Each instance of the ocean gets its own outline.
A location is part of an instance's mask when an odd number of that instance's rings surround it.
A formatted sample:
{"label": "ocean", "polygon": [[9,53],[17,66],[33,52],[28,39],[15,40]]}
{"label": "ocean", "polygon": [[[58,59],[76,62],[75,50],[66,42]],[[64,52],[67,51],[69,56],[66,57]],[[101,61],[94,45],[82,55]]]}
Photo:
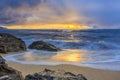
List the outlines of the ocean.
{"label": "ocean", "polygon": [[40,50],[33,50],[29,49],[25,52],[23,52],[15,54],[8,56],[5,57],[6,60],[16,62],[23,64],[36,65],[52,65],[69,64],[73,65],[89,67],[99,69],[107,70],[120,71],[120,29],[93,29],[89,30],[80,30],[76,31],[64,30],[0,30],[1,33],[10,33],[18,37],[22,38],[25,42],[28,47],[33,41],[39,41],[41,40],[54,45],[62,49],[62,51],[56,52],[52,52]]}

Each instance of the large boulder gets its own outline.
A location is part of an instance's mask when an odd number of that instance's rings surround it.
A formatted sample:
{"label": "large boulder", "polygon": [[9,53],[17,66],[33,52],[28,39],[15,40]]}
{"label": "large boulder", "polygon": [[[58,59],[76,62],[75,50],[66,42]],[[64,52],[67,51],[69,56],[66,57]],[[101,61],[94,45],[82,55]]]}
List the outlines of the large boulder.
{"label": "large boulder", "polygon": [[23,80],[23,78],[21,74],[22,73],[8,66],[3,58],[0,56],[0,80]]}
{"label": "large boulder", "polygon": [[20,38],[16,38],[16,37],[11,35],[11,34],[4,33],[0,33],[0,53],[14,52],[23,51],[24,51],[26,50],[26,46],[24,42],[24,40],[23,42]]}
{"label": "large boulder", "polygon": [[31,49],[41,50],[54,51],[60,51],[61,49],[51,44],[47,43],[43,41],[35,41],[37,42],[33,42],[31,45],[30,44],[28,48]]}
{"label": "large boulder", "polygon": [[34,73],[36,74],[30,75],[30,74],[25,77],[25,80],[88,80],[81,74],[76,75],[70,72],[61,71],[59,70],[55,71],[53,70],[45,69],[45,70],[39,73]]}

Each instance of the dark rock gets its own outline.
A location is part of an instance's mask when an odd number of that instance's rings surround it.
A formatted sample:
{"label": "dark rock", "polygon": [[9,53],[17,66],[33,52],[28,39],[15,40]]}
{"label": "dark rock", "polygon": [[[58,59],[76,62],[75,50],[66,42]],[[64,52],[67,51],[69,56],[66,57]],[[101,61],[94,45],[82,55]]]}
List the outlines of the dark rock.
{"label": "dark rock", "polygon": [[41,41],[35,41],[37,42],[33,42],[29,47],[29,49],[34,49],[41,50],[54,51],[60,51],[61,49],[51,44]]}
{"label": "dark rock", "polygon": [[23,78],[21,74],[22,73],[8,66],[5,61],[2,57],[1,55],[0,58],[0,80],[23,80]]}
{"label": "dark rock", "polygon": [[20,39],[13,36],[9,34],[4,33],[0,33],[0,53],[5,53],[12,52],[25,51],[26,50],[26,46],[24,42],[25,41],[23,41]]}
{"label": "dark rock", "polygon": [[82,79],[83,80],[87,80],[87,78],[81,74],[78,74],[77,77],[81,77]]}
{"label": "dark rock", "polygon": [[25,80],[87,80],[84,76],[80,74],[78,75],[76,75],[70,72],[61,71],[59,70],[57,71],[46,69],[45,70],[39,73],[36,73],[32,75],[27,75],[25,78]]}
{"label": "dark rock", "polygon": [[65,75],[72,76],[76,76],[76,75],[70,72],[65,72]]}

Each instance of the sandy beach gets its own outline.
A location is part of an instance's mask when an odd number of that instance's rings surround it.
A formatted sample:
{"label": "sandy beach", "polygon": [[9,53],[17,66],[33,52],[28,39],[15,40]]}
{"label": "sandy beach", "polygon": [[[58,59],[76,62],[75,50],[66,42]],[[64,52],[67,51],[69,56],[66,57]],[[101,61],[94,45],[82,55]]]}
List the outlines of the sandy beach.
{"label": "sandy beach", "polygon": [[91,68],[83,67],[76,66],[72,65],[62,65],[52,66],[48,66],[34,65],[29,65],[21,64],[13,62],[11,62],[7,61],[7,62],[9,66],[14,68],[22,72],[23,76],[28,75],[26,74],[31,74],[42,71],[43,69],[48,68],[46,69],[57,70],[62,70],[72,72],[76,74],[82,74],[89,80],[119,80],[120,78],[119,73],[120,75],[120,71],[115,71],[101,70]]}
{"label": "sandy beach", "polygon": [[[109,67],[115,66],[115,68],[114,68],[110,70],[103,70],[93,68],[77,66],[73,65],[63,64],[65,65],[48,66],[37,65],[27,64],[22,64],[15,62],[11,62],[11,61],[7,59],[6,60],[7,64],[11,67],[21,72],[24,77],[29,74],[32,74],[43,71],[44,69],[57,70],[63,70],[67,72],[71,72],[75,74],[82,74],[89,80],[120,80],[120,70],[118,69],[114,69],[117,68],[117,64],[119,69],[119,64],[115,63],[113,63],[116,62],[120,63],[119,62],[120,56],[119,50],[117,50],[118,46],[112,47],[105,44],[110,44],[108,43],[104,44],[105,42],[104,43],[102,42],[98,44],[97,40],[96,43],[92,43],[94,39],[95,38],[89,38],[89,36],[87,36],[86,40],[89,40],[91,42],[85,45],[84,44],[85,48],[86,46],[87,52],[81,51],[79,52],[80,49],[74,50],[74,47],[76,48],[80,46],[79,42],[72,42],[67,43],[65,42],[58,42],[61,44],[68,44],[65,46],[70,48],[69,53],[66,53],[66,52],[61,55],[52,54],[52,56],[54,55],[56,56],[52,57],[53,61],[58,60],[66,61],[70,62],[75,61],[82,62],[80,61],[87,62],[88,60],[88,63],[90,59],[94,59],[93,60],[89,62],[95,62],[97,63],[106,61],[105,62],[104,64],[107,64],[107,67]],[[34,61],[36,61],[37,63],[40,63],[39,61],[40,61],[43,60],[39,58],[43,57],[41,55],[37,55],[40,53],[44,55],[46,54],[45,52],[39,51],[35,52],[31,50],[28,50],[24,53],[25,52],[20,52],[18,53],[23,53],[25,54],[21,55],[12,57],[9,57],[9,59],[14,59],[16,57],[16,59],[19,58],[19,60],[23,60],[24,62],[24,59],[28,59],[29,60],[25,62]],[[15,54],[19,54],[15,52],[14,53],[2,54],[0,54],[1,55],[4,57],[9,56]],[[114,61],[111,66],[110,66],[106,63],[110,63],[110,61]],[[92,53],[90,49],[88,49],[88,46],[95,52]],[[48,55],[51,55],[52,52],[51,53],[47,52],[47,54]],[[51,58],[50,59],[46,58],[44,58],[44,60],[48,61],[46,59],[50,60]],[[72,36],[73,40],[75,40],[74,37],[75,36]],[[105,51],[104,48],[109,49]],[[54,44],[59,46],[61,46],[58,44]],[[99,37],[98,40],[102,38],[100,37]],[[92,46],[90,45],[95,44]],[[39,35],[38,39],[40,37]],[[65,39],[67,38],[65,37],[64,37]],[[53,43],[55,43],[54,40]],[[82,43],[86,43],[86,41],[85,42]],[[113,44],[112,42],[111,46]],[[63,47],[62,47],[63,49],[65,48]],[[94,47],[95,49],[92,49]],[[57,53],[60,54],[62,54],[61,53]],[[98,65],[97,65],[98,67],[100,66]],[[102,65],[103,67],[104,67],[104,65]],[[56,33],[55,31],[54,34]],[[52,41],[47,41],[50,42]],[[115,70],[117,71],[112,71]],[[30,32],[29,34],[31,34]],[[12,47],[11,45],[10,47]],[[96,47],[97,45],[97,49]],[[73,49],[71,49],[72,47]],[[31,42],[31,39],[30,40]],[[27,44],[27,41],[26,42]],[[83,45],[82,46],[83,48]],[[48,56],[49,57],[51,56]],[[104,68],[105,69],[106,67]]]}
{"label": "sandy beach", "polygon": [[[71,72],[75,74],[82,74],[89,80],[119,80],[120,78],[119,73],[120,75],[120,71],[103,70],[97,69],[86,67],[77,66],[73,65],[65,65],[67,64],[53,66],[49,66],[45,65],[47,66],[39,65],[34,65],[22,64],[15,62],[7,61],[7,64],[11,67],[21,72],[22,72],[22,74],[24,77],[29,74],[34,74],[34,73],[43,71],[44,69],[59,70],[63,70],[67,72]],[[12,53],[8,54],[2,54],[3,57],[4,55],[4,57],[12,54],[16,54],[15,53]]]}

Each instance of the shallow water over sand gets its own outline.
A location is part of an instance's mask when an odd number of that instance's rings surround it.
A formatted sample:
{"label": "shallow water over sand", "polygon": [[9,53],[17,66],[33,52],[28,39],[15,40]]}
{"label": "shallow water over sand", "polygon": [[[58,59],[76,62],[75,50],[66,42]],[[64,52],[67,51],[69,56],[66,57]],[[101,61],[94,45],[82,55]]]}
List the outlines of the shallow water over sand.
{"label": "shallow water over sand", "polygon": [[104,51],[103,53],[103,51],[99,52],[99,53],[98,55],[97,51],[91,51],[91,52],[79,50],[66,50],[59,52],[53,52],[43,51],[29,50],[29,51],[22,53],[9,56],[7,56],[4,58],[10,61],[17,62],[23,64],[40,65],[53,65],[66,64],[70,64],[80,66],[84,66],[100,69],[115,70],[120,71],[120,53],[116,54],[114,54],[111,52],[110,51],[108,55],[108,51]]}
{"label": "shallow water over sand", "polygon": [[[70,64],[74,65],[91,67],[100,69],[115,70],[119,70],[120,72],[120,34],[120,30],[91,30],[73,31],[52,30],[51,30],[18,30],[16,36],[19,37],[20,37],[26,42],[27,46],[33,42],[34,41],[43,40],[48,43],[50,43],[63,49],[63,51],[58,52],[40,51],[27,49],[29,50],[26,52],[4,57],[7,59],[7,60],[17,62],[23,64],[42,65],[53,65],[66,64]],[[12,31],[11,32],[12,34]]]}

